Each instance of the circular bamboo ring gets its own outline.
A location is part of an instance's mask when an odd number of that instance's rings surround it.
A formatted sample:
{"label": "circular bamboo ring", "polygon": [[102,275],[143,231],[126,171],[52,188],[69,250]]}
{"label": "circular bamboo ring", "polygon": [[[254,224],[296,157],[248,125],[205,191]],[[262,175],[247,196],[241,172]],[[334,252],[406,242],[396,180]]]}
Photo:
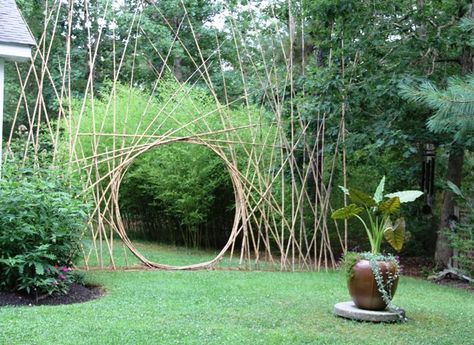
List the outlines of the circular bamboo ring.
{"label": "circular bamboo ring", "polygon": [[[149,267],[167,270],[188,270],[208,268],[213,268],[219,262],[230,247],[234,244],[237,237],[246,221],[246,212],[244,191],[237,167],[231,162],[227,158],[219,149],[208,143],[192,138],[176,138],[164,140],[160,139],[142,148],[132,156],[127,158],[115,169],[111,179],[111,183],[110,187],[114,218],[112,225],[124,243],[135,256],[145,265]],[[231,233],[227,242],[220,252],[212,260],[195,264],[183,266],[176,266],[157,263],[151,261],[144,257],[133,244],[128,236],[121,216],[119,204],[119,192],[122,180],[126,172],[133,162],[136,157],[148,151],[161,145],[173,144],[171,143],[183,142],[191,144],[203,145],[212,151],[220,157],[228,169],[234,191],[235,199],[235,214]]]}

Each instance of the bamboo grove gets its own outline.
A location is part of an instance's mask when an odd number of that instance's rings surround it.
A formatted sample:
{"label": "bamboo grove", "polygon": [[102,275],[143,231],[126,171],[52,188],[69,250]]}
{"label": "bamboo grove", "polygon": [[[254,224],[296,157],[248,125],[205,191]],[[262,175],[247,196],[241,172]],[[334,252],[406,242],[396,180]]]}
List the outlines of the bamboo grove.
{"label": "bamboo grove", "polygon": [[[238,259],[242,266],[268,262],[283,270],[318,270],[335,266],[334,248],[346,251],[348,242],[347,225],[337,228],[337,237],[329,233],[330,198],[336,172],[345,177],[345,126],[343,101],[340,107],[337,133],[327,134],[327,113],[319,112],[309,120],[299,99],[305,91],[298,83],[296,71],[304,71],[306,49],[301,38],[305,33],[299,3],[290,0],[277,10],[270,3],[263,14],[251,10],[246,12],[247,30],[241,30],[237,19],[231,16],[226,20],[225,35],[215,35],[211,51],[203,52],[201,35],[197,32],[185,2],[178,1],[182,16],[171,21],[156,2],[137,3],[126,28],[121,27],[119,40],[116,26],[111,25],[120,14],[114,1],[47,1],[42,19],[43,33],[38,39],[31,63],[26,69],[16,65],[21,92],[7,144],[7,155],[13,155],[13,145],[19,146],[34,157],[36,164],[44,164],[41,158],[42,142],[48,142],[52,148],[52,165],[80,176],[84,194],[93,200],[87,232],[93,247],[82,249],[86,267],[94,256],[101,266],[116,267],[113,254],[114,246],[130,250],[145,266],[162,269],[199,269],[216,267],[226,254]],[[229,174],[235,197],[235,216],[228,241],[213,260],[188,266],[173,266],[150,261],[139,252],[129,238],[121,212],[119,193],[124,176],[137,157],[162,147],[182,144],[203,146],[223,162]],[[145,7],[154,11],[154,15],[173,35],[171,44],[165,49],[158,46],[142,17]],[[97,86],[97,66],[102,63],[99,51],[106,45],[111,54],[107,63],[111,73],[101,87]],[[192,68],[185,76],[174,72],[170,58],[172,49],[179,49]],[[149,65],[154,81],[146,92],[141,91],[135,76],[143,66],[138,61],[139,57]],[[86,61],[88,70],[83,79],[83,91],[78,96],[73,79],[77,61]],[[225,76],[230,69],[239,77],[240,93],[231,97]],[[80,29],[86,42],[78,54],[72,50],[77,34],[77,17],[84,16]],[[132,110],[141,112],[140,119],[132,124],[129,120],[132,104],[138,95],[149,100]],[[52,47],[56,40],[62,41],[63,59],[52,58]],[[19,137],[16,122],[18,116],[26,116],[28,124]],[[178,117],[184,104],[193,111],[191,120]],[[149,48],[145,56],[137,53],[144,41]],[[223,55],[235,57],[230,68]],[[255,29],[264,24],[265,31]]]}

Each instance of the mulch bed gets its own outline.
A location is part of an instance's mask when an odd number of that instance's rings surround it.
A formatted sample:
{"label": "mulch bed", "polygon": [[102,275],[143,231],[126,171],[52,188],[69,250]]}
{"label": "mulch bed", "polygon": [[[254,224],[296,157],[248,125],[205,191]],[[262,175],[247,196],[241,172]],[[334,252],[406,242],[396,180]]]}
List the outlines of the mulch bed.
{"label": "mulch bed", "polygon": [[86,302],[103,296],[104,292],[100,287],[90,287],[78,284],[72,284],[67,295],[59,295],[47,296],[38,300],[32,295],[23,294],[15,292],[0,292],[0,306],[24,306],[47,305],[58,305],[80,303]]}
{"label": "mulch bed", "polygon": [[[405,258],[401,257],[402,274],[406,276],[411,276],[417,278],[426,279],[429,275],[433,274],[435,265],[433,260],[429,258],[419,257],[409,257]],[[434,284],[447,286],[466,290],[474,292],[474,284],[471,284],[465,281],[460,280],[455,277],[446,276],[448,277],[438,281],[433,281]]]}
{"label": "mulch bed", "polygon": [[447,286],[455,288],[464,289],[464,290],[474,292],[474,284],[471,284],[467,282],[459,280],[460,279],[452,279],[446,278],[439,281],[434,282],[435,284]]}
{"label": "mulch bed", "polygon": [[400,263],[401,267],[402,275],[416,277],[421,278],[425,278],[432,273],[435,265],[433,259],[424,257],[406,257],[400,256]]}

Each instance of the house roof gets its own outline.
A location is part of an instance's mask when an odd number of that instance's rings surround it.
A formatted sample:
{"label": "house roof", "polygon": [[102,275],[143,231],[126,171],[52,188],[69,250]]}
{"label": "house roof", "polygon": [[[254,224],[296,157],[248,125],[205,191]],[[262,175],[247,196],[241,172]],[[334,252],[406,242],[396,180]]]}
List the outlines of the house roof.
{"label": "house roof", "polygon": [[5,44],[22,45],[33,46],[36,44],[25,21],[17,8],[15,0],[0,0],[0,44],[4,43]]}

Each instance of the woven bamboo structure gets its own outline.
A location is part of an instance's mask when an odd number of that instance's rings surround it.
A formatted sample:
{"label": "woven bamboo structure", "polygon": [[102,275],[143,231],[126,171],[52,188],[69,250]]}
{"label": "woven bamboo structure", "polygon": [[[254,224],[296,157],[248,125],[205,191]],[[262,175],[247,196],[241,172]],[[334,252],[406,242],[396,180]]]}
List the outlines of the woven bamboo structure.
{"label": "woven bamboo structure", "polygon": [[[314,122],[305,121],[304,111],[296,100],[294,48],[302,31],[289,1],[289,25],[273,20],[267,28],[275,34],[271,51],[265,51],[258,35],[249,38],[237,30],[237,22],[228,27],[228,40],[233,43],[243,90],[239,100],[249,119],[245,126],[235,126],[229,114],[234,101],[218,99],[208,65],[200,50],[200,44],[183,2],[184,14],[177,28],[169,24],[166,17],[162,18],[174,35],[173,44],[180,47],[193,62],[195,71],[188,80],[174,82],[179,87],[153,112],[143,108],[143,121],[134,129],[127,128],[128,107],[118,107],[116,97],[123,64],[134,65],[138,37],[150,37],[140,23],[140,10],[136,11],[128,36],[122,40],[112,40],[113,52],[120,50],[122,54],[113,56],[113,72],[107,97],[107,110],[98,117],[94,112],[94,100],[97,95],[94,83],[93,73],[89,73],[85,93],[79,101],[74,95],[71,74],[75,67],[71,58],[73,17],[75,1],[55,1],[44,13],[44,34],[40,37],[29,70],[24,74],[17,68],[22,94],[18,100],[17,113],[26,112],[29,124],[24,145],[25,150],[32,150],[38,158],[45,135],[54,147],[54,162],[60,164],[59,156],[66,151],[68,159],[66,168],[81,173],[85,193],[92,195],[95,205],[90,217],[89,226],[92,249],[84,251],[85,262],[93,255],[102,263],[104,252],[111,258],[107,265],[115,267],[113,252],[117,239],[147,266],[163,269],[189,269],[212,268],[228,253],[240,257],[240,263],[266,261],[278,264],[282,270],[328,268],[335,264],[333,248],[347,249],[347,228],[337,229],[337,236],[331,236],[328,227],[334,173],[338,168],[345,177],[344,132],[344,108],[342,104],[338,139],[327,148],[326,113],[312,114]],[[235,218],[228,242],[213,260],[189,266],[177,267],[151,262],[138,251],[128,237],[120,212],[119,193],[121,183],[128,168],[139,155],[164,145],[174,145],[181,142],[204,146],[221,158],[228,170],[235,193]],[[254,113],[259,110],[250,103],[256,89],[246,83],[249,75],[261,75],[256,66],[266,72],[259,82],[271,111],[271,124],[264,131]],[[90,43],[84,54],[92,71],[96,63],[101,46],[111,38],[103,36],[104,25],[95,32],[85,26]],[[155,71],[157,88],[164,76],[174,76],[168,62],[169,57],[154,49],[149,56],[161,61],[162,69]],[[203,109],[190,94],[198,80],[214,103],[213,109]],[[60,34],[64,41],[65,61],[50,61],[51,40]],[[181,123],[173,116],[182,101],[195,106],[195,115],[192,121]],[[53,92],[59,104],[57,114],[48,113],[43,94],[47,90]],[[184,22],[195,40],[190,48],[181,40],[181,27]],[[112,2],[105,2],[103,11],[98,14],[105,20],[114,16]],[[33,106],[25,91],[33,82],[39,91]],[[246,50],[250,40],[261,52],[259,60]],[[277,54],[284,62],[284,79],[277,69]],[[216,38],[215,54],[220,61],[222,42]],[[85,129],[81,124],[85,117],[92,117],[93,126]],[[7,148],[16,136],[17,127],[14,121]],[[53,70],[61,76],[61,86],[51,77]],[[154,88],[150,93],[150,105],[156,95]],[[190,49],[198,52],[198,61],[190,53]],[[130,88],[134,85],[133,73],[128,81]],[[162,15],[159,6],[153,3],[156,13]],[[308,193],[308,184],[314,186],[314,193]],[[297,154],[303,157],[304,165],[298,162]],[[225,71],[225,61],[221,62],[223,75]],[[330,238],[337,238],[337,243],[331,243]],[[254,18],[256,27],[259,18]]]}

